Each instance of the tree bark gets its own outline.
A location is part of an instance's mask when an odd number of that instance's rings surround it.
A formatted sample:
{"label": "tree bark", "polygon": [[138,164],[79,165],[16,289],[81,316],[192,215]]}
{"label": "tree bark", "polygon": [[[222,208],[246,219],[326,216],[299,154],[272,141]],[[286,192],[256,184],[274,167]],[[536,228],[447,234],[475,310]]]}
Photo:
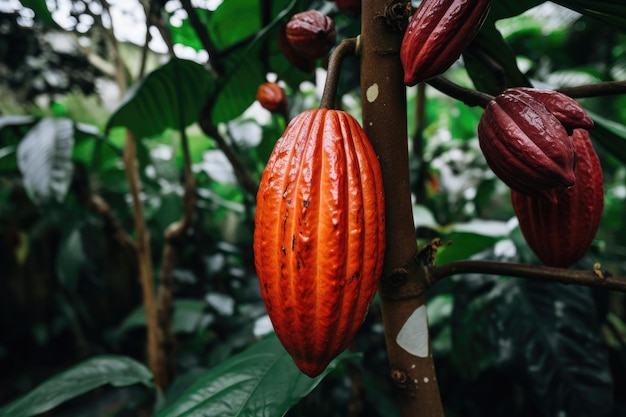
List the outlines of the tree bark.
{"label": "tree bark", "polygon": [[412,212],[408,157],[408,147],[406,93],[399,53],[404,30],[408,21],[410,6],[408,1],[384,0],[362,0],[362,18],[361,81],[363,116],[363,126],[379,157],[383,176],[385,195],[387,249],[380,287],[380,301],[387,347],[391,381],[397,389],[399,405],[403,417],[425,417],[444,416],[439,393],[430,344],[423,291],[414,291],[425,287],[423,271],[414,267],[417,249]]}

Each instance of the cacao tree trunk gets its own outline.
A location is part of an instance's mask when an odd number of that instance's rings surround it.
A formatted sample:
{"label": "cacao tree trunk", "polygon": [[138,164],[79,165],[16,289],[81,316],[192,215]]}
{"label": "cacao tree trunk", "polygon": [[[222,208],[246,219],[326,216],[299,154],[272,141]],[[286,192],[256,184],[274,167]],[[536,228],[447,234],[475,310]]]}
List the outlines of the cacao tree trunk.
{"label": "cacao tree trunk", "polygon": [[402,417],[442,417],[443,413],[430,345],[423,288],[425,287],[422,268],[416,267],[414,259],[417,251],[412,212],[408,157],[406,92],[399,54],[404,29],[408,20],[410,2],[393,0],[362,0],[361,79],[363,118],[363,126],[379,157],[385,191],[386,231],[387,245],[384,267],[379,291],[390,369],[390,378],[396,389]]}

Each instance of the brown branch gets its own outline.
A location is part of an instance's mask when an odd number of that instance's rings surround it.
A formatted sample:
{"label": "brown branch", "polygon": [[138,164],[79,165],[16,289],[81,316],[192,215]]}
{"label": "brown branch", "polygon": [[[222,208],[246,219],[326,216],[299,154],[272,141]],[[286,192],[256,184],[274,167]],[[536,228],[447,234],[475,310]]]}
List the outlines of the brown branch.
{"label": "brown branch", "polygon": [[159,343],[159,328],[157,320],[157,306],[155,298],[154,278],[150,247],[150,238],[144,215],[140,197],[140,190],[141,186],[136,151],[136,142],[131,130],[126,130],[126,141],[123,154],[123,161],[125,165],[125,170],[133,205],[133,214],[137,244],[137,252],[140,282],[142,290],[147,329],[147,345],[148,365],[153,374],[156,387],[162,393],[165,387],[162,359],[160,354]]}
{"label": "brown branch", "polygon": [[158,294],[157,314],[161,337],[159,341],[160,345],[160,351],[163,356],[164,374],[163,384],[166,388],[174,379],[176,372],[176,365],[175,356],[177,345],[172,322],[174,307],[173,303],[174,269],[178,262],[180,246],[186,233],[191,226],[195,212],[196,194],[196,184],[191,165],[191,159],[187,137],[184,129],[181,129],[181,145],[183,153],[184,169],[184,183],[183,210],[180,220],[173,223],[166,229],[161,272],[160,284]]}
{"label": "brown branch", "polygon": [[204,24],[198,15],[190,0],[181,0],[181,3],[185,11],[187,12],[189,21],[202,45],[209,55],[209,62],[213,70],[219,74],[223,73],[223,69],[219,60],[219,52],[209,35],[209,33]]}
{"label": "brown branch", "polygon": [[233,168],[237,180],[244,190],[250,197],[255,198],[259,186],[258,181],[254,180],[250,174],[226,140],[216,127],[212,126],[208,120],[210,118],[210,114],[207,116],[202,116],[199,122],[202,132],[214,139],[219,149],[223,152]]}
{"label": "brown branch", "polygon": [[342,40],[332,53],[329,60],[326,80],[320,104],[320,108],[331,109],[335,108],[337,89],[340,76],[340,68],[344,58],[350,55],[356,54],[359,42],[357,38],[351,38]]}
{"label": "brown branch", "polygon": [[556,90],[573,98],[580,98],[604,96],[611,95],[626,94],[626,81],[613,81],[611,82],[603,82],[592,84],[573,87],[563,87]]}
{"label": "brown branch", "polygon": [[[392,272],[411,262],[417,249],[414,233],[408,157],[406,91],[403,81],[403,71],[399,56],[403,32],[390,30],[393,10],[404,10],[398,6],[390,9],[387,0],[363,0],[362,9],[361,86],[364,129],[379,157],[383,178],[385,197],[385,221],[387,245],[382,276],[389,276]],[[397,342],[400,332],[406,324],[411,334],[415,328],[415,316],[421,330],[426,327],[425,296],[395,302],[381,295],[380,305],[384,327],[391,381],[397,389],[398,404],[403,417],[443,417],[443,413],[430,345],[430,338],[427,331],[411,337],[408,343]],[[393,295],[402,291],[405,283],[423,281],[416,269],[408,274],[407,280],[397,285],[395,280],[382,279],[379,288],[380,293]],[[397,23],[406,22],[406,15]]]}
{"label": "brown branch", "polygon": [[468,106],[471,107],[479,106],[484,108],[494,97],[488,94],[479,91],[466,88],[458,85],[441,76],[438,76],[425,81],[430,85],[441,92],[462,102]]}
{"label": "brown branch", "polygon": [[510,276],[570,284],[599,287],[617,291],[626,292],[626,277],[614,276],[606,271],[602,271],[600,265],[596,264],[592,270],[575,270],[535,265],[473,260],[464,260],[436,266],[429,266],[425,268],[426,279],[429,286],[446,277],[457,274],[468,273],[477,273]]}

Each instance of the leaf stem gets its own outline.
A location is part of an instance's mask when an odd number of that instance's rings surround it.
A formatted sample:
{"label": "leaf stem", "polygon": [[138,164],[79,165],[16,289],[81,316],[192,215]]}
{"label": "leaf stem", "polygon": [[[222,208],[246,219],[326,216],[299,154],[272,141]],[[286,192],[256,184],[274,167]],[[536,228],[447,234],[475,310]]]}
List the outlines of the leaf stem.
{"label": "leaf stem", "polygon": [[335,104],[337,92],[337,88],[340,76],[340,68],[343,60],[346,56],[358,54],[357,53],[359,42],[358,43],[359,38],[354,38],[344,39],[335,49],[331,55],[329,61],[326,80],[320,104],[320,108],[329,109],[335,109]]}

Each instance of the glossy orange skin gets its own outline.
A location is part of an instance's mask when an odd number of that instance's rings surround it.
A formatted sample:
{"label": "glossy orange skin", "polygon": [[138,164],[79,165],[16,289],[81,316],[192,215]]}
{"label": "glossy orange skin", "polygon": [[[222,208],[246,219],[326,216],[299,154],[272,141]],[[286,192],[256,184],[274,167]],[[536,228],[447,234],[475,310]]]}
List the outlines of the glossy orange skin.
{"label": "glossy orange skin", "polygon": [[558,194],[558,200],[555,204],[541,197],[531,197],[511,190],[511,197],[514,210],[519,220],[520,228],[528,244],[541,261],[547,266],[568,267],[583,257],[594,239],[602,217],[604,202],[602,171],[598,157],[593,148],[588,132],[582,129],[575,129],[572,136],[577,156],[575,172],[576,180],[574,186],[561,190]]}
{"label": "glossy orange skin", "polygon": [[349,345],[363,321],[376,291],[383,264],[385,237],[384,197],[381,172],[377,157],[359,123],[347,113],[335,110],[317,109],[303,112],[293,119],[276,145],[263,174],[257,198],[254,240],[255,264],[267,310],[277,336],[302,372],[312,377],[319,375],[335,357]]}

